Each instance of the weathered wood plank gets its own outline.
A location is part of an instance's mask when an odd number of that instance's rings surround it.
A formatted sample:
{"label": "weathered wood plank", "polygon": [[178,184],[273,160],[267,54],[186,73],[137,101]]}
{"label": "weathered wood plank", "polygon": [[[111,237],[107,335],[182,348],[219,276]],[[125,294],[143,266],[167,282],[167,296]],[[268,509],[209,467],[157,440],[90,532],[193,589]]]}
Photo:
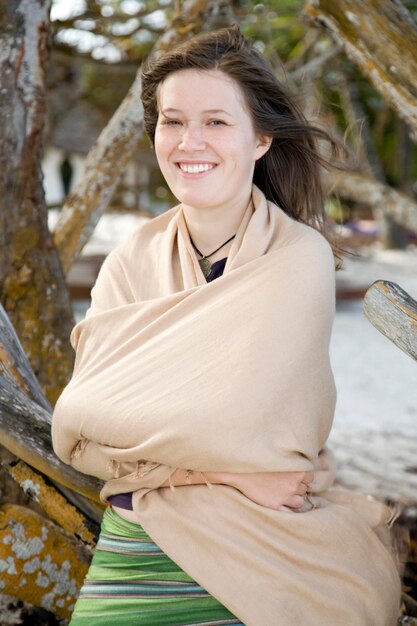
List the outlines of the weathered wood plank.
{"label": "weathered wood plank", "polygon": [[0,303],[0,377],[8,380],[13,384],[17,384],[25,394],[50,414],[52,409],[42,390],[32,369],[26,354],[22,347],[14,329],[5,310]]}
{"label": "weathered wood plank", "polygon": [[42,475],[35,471],[23,462],[20,461],[14,465],[5,465],[8,472],[27,494],[36,502],[41,506],[48,519],[56,523],[65,530],[75,539],[79,539],[86,545],[91,548],[95,546],[98,527],[92,531],[91,524],[80,511],[66,500],[52,485],[48,485]]}
{"label": "weathered wood plank", "polygon": [[373,325],[377,329],[408,355],[417,361],[417,302],[406,292],[396,284],[389,281],[380,280],[375,282],[367,291],[364,300],[364,311],[366,316]]}
{"label": "weathered wood plank", "polygon": [[61,462],[53,451],[51,441],[51,414],[25,395],[17,385],[12,385],[10,381],[0,377],[0,436],[2,445],[18,457],[53,480],[95,501],[99,502],[98,493],[101,487],[101,482],[78,472],[68,465]]}
{"label": "weathered wood plank", "polygon": [[2,505],[0,509],[0,566],[2,586],[2,592],[12,595],[35,606],[44,608],[63,618],[69,618],[81,585],[87,571],[92,552],[82,544],[69,537],[54,524],[33,511],[17,505]]}

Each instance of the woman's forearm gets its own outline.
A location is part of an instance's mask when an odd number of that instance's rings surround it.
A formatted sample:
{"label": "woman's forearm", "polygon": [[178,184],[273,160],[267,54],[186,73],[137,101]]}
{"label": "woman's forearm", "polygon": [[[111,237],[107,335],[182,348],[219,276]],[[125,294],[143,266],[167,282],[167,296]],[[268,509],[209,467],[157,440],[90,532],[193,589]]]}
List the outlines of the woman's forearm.
{"label": "woman's forearm", "polygon": [[246,473],[212,472],[205,472],[176,469],[160,487],[169,487],[204,484],[222,484],[231,486],[237,489],[254,502],[266,507],[278,510],[289,510],[303,507],[310,484],[314,478],[314,471],[288,472],[268,472]]}
{"label": "woman's forearm", "polygon": [[161,486],[162,487],[180,486],[204,484],[227,484],[235,487],[232,478],[233,475],[221,472],[203,472],[178,468],[171,475]]}

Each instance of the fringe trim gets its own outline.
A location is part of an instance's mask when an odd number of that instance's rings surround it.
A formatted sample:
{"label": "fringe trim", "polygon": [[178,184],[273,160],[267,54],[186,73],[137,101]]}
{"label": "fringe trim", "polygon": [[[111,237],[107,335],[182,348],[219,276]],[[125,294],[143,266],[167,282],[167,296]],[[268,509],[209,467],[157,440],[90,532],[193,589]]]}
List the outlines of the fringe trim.
{"label": "fringe trim", "polygon": [[173,492],[175,491],[175,487],[172,482],[172,475],[175,473],[176,469],[177,468],[172,468],[172,472],[170,473],[168,478],[169,486],[170,490]]}
{"label": "fringe trim", "polygon": [[136,464],[136,469],[134,477],[137,479],[145,477],[148,474],[160,464],[156,462],[146,461],[137,461]]}
{"label": "fringe trim", "polygon": [[396,520],[398,519],[402,512],[403,506],[398,502],[392,504],[388,506],[390,513],[387,523],[388,527],[391,529]]}
{"label": "fringe trim", "polygon": [[87,446],[89,442],[89,440],[85,438],[81,439],[80,439],[74,447],[70,454],[70,460],[72,460],[76,459],[81,456]]}
{"label": "fringe trim", "polygon": [[121,462],[114,459],[109,459],[106,466],[106,470],[112,473],[114,477],[115,478],[119,478],[120,474],[120,470]]}
{"label": "fringe trim", "polygon": [[208,480],[204,472],[200,472],[201,476],[202,476],[205,483],[211,490],[213,487],[212,483]]}
{"label": "fringe trim", "polygon": [[[193,484],[192,479],[192,475],[195,471],[188,469],[185,472],[185,480],[188,485],[192,485]],[[171,491],[175,491],[175,487],[172,482],[172,476],[176,470],[174,467],[168,478],[169,486],[171,490]],[[203,479],[206,486],[212,489],[213,487],[212,483],[208,480],[204,472],[197,472],[200,473]]]}

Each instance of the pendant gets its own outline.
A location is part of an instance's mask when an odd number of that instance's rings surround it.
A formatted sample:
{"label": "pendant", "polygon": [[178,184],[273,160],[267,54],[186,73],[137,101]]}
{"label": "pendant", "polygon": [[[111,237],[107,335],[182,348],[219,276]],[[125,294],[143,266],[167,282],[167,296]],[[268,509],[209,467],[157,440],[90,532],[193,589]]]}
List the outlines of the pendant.
{"label": "pendant", "polygon": [[205,277],[206,278],[207,278],[211,271],[211,267],[212,265],[209,259],[207,258],[203,258],[199,259],[199,264],[202,271]]}

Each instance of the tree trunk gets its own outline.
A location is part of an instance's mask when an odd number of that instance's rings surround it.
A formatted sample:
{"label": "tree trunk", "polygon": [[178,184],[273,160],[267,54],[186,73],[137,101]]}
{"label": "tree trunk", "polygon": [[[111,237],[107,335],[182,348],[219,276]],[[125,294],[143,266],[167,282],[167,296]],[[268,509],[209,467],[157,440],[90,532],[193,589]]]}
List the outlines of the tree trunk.
{"label": "tree trunk", "polygon": [[304,7],[304,14],[313,20],[317,25],[326,27],[338,42],[342,43],[349,58],[355,63],[375,88],[409,126],[413,139],[417,141],[417,26],[407,9],[397,0],[368,0],[364,6],[363,0],[307,0]]}
{"label": "tree trunk", "polygon": [[1,106],[0,140],[2,147],[0,154],[0,218],[2,226],[0,236],[0,296],[42,386],[52,403],[68,380],[72,365],[73,357],[68,338],[73,322],[69,297],[57,254],[47,226],[47,212],[42,184],[41,159],[45,112],[45,73],[47,58],[49,1],[40,0],[1,0],[0,34],[1,38],[0,58]]}

